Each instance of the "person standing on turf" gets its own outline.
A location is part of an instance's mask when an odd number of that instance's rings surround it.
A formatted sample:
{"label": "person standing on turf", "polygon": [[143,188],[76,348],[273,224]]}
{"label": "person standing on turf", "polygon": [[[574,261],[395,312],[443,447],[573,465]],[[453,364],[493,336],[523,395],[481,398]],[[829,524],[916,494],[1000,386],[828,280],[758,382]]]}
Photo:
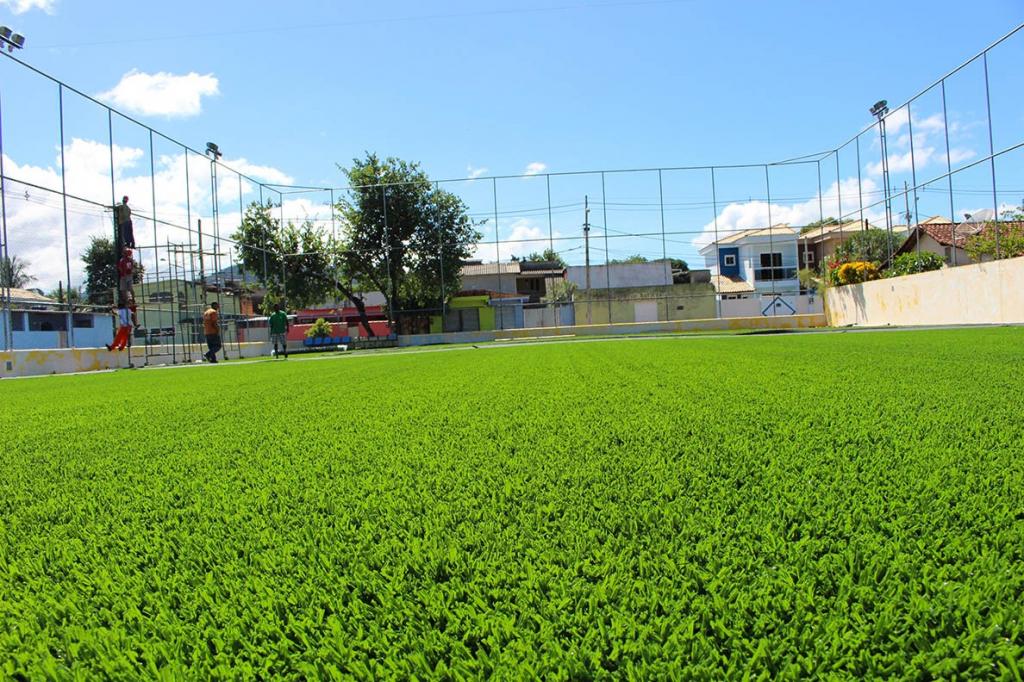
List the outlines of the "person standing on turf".
{"label": "person standing on turf", "polygon": [[208,351],[204,354],[204,358],[211,363],[217,363],[216,353],[221,349],[221,343],[219,321],[219,304],[215,300],[203,314],[203,323],[205,336],[208,347]]}
{"label": "person standing on turf", "polygon": [[131,211],[128,205],[129,196],[124,196],[121,203],[114,206],[115,221],[118,228],[118,236],[122,247],[135,248],[135,244],[131,216]]}
{"label": "person standing on turf", "polygon": [[279,357],[278,345],[280,344],[285,359],[287,359],[287,341],[286,336],[289,326],[287,315],[282,309],[280,303],[274,304],[274,312],[269,318],[270,339],[273,345],[273,353],[274,357]]}

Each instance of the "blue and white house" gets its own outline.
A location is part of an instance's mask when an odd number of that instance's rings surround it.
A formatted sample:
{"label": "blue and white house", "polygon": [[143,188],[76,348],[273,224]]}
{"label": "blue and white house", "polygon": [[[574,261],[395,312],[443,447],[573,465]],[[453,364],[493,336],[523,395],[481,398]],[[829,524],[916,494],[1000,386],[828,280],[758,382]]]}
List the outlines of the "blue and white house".
{"label": "blue and white house", "polygon": [[705,258],[705,267],[711,271],[711,281],[716,291],[721,317],[742,317],[788,315],[821,312],[822,308],[820,297],[801,294],[799,281],[798,238],[799,232],[784,223],[764,228],[750,229],[732,233],[702,247],[699,252]]}

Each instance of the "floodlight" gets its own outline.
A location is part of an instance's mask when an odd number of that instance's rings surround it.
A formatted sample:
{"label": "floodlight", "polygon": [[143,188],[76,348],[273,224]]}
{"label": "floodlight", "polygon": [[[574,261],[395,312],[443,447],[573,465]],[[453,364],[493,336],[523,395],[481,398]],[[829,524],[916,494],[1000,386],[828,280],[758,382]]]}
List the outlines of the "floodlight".
{"label": "floodlight", "polygon": [[9,40],[12,34],[12,30],[6,26],[0,26],[0,39],[7,41]]}
{"label": "floodlight", "polygon": [[216,159],[221,157],[222,155],[217,144],[212,142],[207,142],[206,155],[212,155]]}
{"label": "floodlight", "polygon": [[12,48],[23,48],[25,41],[25,37],[20,34],[14,34],[12,38],[11,37]]}
{"label": "floodlight", "polygon": [[885,115],[888,111],[887,100],[880,100],[873,105],[869,111],[873,116],[880,117]]}

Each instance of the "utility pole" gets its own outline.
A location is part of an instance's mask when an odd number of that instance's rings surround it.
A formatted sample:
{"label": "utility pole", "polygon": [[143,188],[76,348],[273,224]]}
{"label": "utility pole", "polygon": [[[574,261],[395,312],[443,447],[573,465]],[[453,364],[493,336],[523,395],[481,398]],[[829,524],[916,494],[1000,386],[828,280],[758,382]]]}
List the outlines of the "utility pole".
{"label": "utility pole", "polygon": [[[911,225],[912,214],[909,208],[909,193],[908,184],[905,180],[904,184],[905,210],[905,217],[908,230],[908,237],[911,230],[914,229]],[[918,234],[918,238],[916,238],[917,256],[920,257],[920,239]]]}
{"label": "utility pole", "polygon": [[587,324],[592,324],[591,298],[590,289],[591,289],[590,266],[589,243],[589,233],[590,229],[588,196],[586,194],[584,203],[585,209],[584,235],[585,245],[585,285],[587,300]]}

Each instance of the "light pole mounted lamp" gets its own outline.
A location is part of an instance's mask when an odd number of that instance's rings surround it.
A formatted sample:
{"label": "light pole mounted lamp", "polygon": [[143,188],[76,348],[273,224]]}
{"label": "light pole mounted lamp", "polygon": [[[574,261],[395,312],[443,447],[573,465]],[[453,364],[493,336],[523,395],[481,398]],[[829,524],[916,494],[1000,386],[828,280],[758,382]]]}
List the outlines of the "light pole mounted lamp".
{"label": "light pole mounted lamp", "polygon": [[891,213],[890,186],[885,120],[889,110],[886,100],[879,100],[869,109],[869,113],[877,118],[879,127],[882,162],[886,227],[889,238],[889,256],[891,261],[892,224]]}
{"label": "light pole mounted lamp", "polygon": [[8,52],[10,53],[17,49],[23,48],[25,42],[25,38],[22,34],[14,33],[8,26],[0,26],[0,48],[6,47]]}

